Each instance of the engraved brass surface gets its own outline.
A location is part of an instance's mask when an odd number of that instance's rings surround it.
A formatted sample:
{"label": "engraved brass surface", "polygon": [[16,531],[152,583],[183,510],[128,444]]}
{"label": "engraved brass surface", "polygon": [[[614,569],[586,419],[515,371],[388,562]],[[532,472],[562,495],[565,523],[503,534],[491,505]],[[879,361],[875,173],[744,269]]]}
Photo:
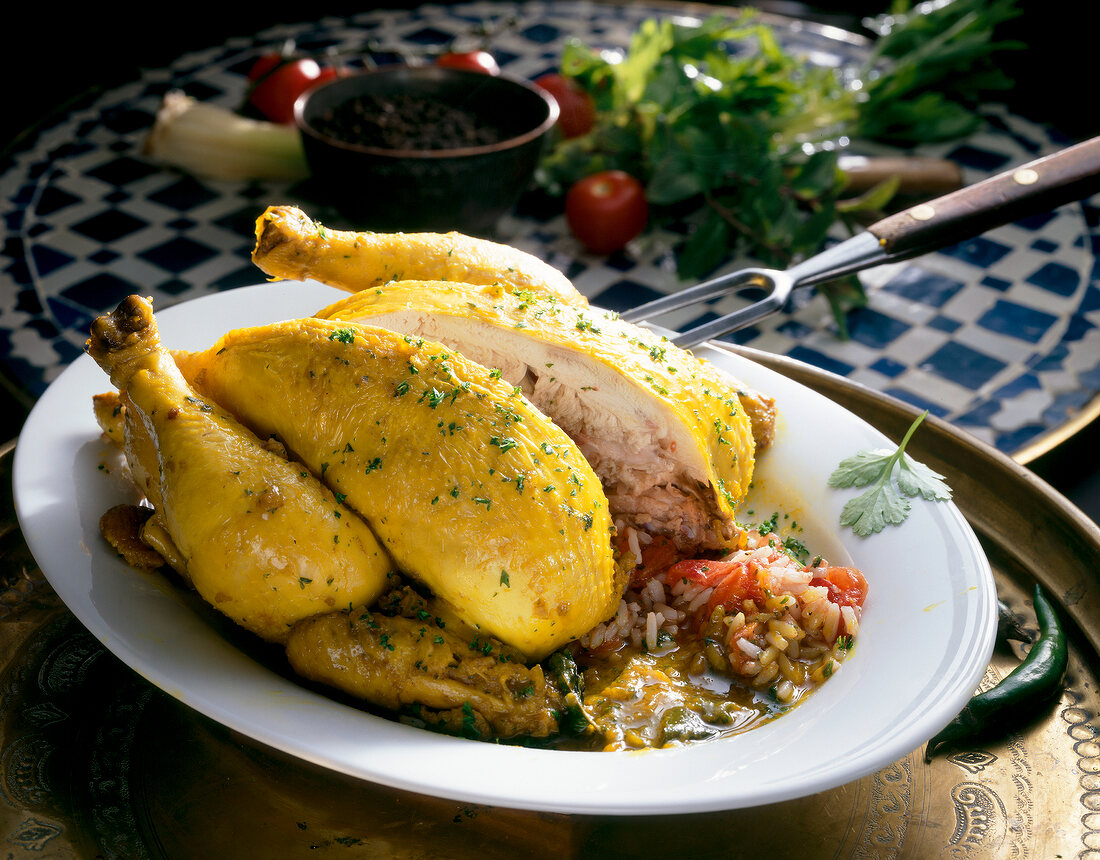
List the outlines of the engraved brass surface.
{"label": "engraved brass surface", "polygon": [[[1063,695],[1028,725],[939,756],[926,765],[922,748],[863,779],[822,794],[760,808],[703,814],[633,818],[546,814],[464,804],[387,789],[326,771],[258,744],[203,717],[147,683],[103,648],[60,603],[33,562],[16,527],[10,489],[11,443],[0,452],[0,839],[10,858],[326,858],[579,858],[594,857],[791,858],[1072,858],[1100,860],[1100,748],[1097,679],[1100,645],[1100,528],[1017,463],[941,422],[930,419],[909,445],[912,454],[946,476],[991,559],[1000,596],[1033,631],[1030,586],[1038,579],[1060,606],[1070,631],[1071,659]],[[739,350],[842,403],[897,440],[917,413],[899,402],[823,372],[749,350]],[[1024,650],[999,643],[981,686],[993,685],[1018,663]]]}

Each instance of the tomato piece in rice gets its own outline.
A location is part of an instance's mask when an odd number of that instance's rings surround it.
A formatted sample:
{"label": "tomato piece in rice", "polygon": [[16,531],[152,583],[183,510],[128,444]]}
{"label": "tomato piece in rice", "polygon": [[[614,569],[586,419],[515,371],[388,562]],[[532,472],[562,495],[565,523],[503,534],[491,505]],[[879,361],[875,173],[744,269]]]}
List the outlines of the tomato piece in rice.
{"label": "tomato piece in rice", "polygon": [[682,578],[714,589],[707,603],[707,615],[721,605],[730,615],[741,611],[745,600],[750,599],[760,603],[766,594],[760,577],[767,574],[754,560],[740,561],[713,561],[693,559],[679,562],[670,567],[665,576],[666,582],[672,583]]}
{"label": "tomato piece in rice", "polygon": [[676,563],[679,556],[678,550],[672,540],[666,536],[657,535],[641,548],[641,558],[636,568],[631,572],[630,583],[633,588],[641,588],[652,578],[663,573]]}
{"label": "tomato piece in rice", "polygon": [[840,606],[862,607],[868,591],[868,583],[860,571],[854,568],[846,567],[828,567],[822,575],[816,576],[810,580],[810,586],[827,588],[829,593],[828,599]]}

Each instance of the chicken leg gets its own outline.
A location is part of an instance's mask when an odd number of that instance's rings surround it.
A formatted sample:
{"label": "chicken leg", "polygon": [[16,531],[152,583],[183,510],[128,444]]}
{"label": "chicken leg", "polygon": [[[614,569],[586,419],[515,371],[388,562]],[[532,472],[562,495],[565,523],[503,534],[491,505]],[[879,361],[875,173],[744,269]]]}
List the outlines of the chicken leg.
{"label": "chicken leg", "polygon": [[284,642],[291,626],[302,618],[372,601],[385,589],[393,564],[366,524],[303,467],[279,456],[214,402],[197,394],[185,381],[168,351],[162,347],[149,300],[130,296],[114,312],[95,321],[86,348],[120,391],[125,407],[127,455],[137,460],[131,470],[146,476],[142,484],[155,509],[154,519],[193,586],[208,603],[242,626],[268,641]]}
{"label": "chicken leg", "polygon": [[271,206],[257,220],[253,262],[272,278],[299,280],[309,278],[351,292],[372,288],[397,279],[445,280],[487,285],[504,284],[553,296],[563,302],[585,306],[588,302],[562,273],[535,256],[509,246],[456,233],[384,233],[329,230],[292,206]]}

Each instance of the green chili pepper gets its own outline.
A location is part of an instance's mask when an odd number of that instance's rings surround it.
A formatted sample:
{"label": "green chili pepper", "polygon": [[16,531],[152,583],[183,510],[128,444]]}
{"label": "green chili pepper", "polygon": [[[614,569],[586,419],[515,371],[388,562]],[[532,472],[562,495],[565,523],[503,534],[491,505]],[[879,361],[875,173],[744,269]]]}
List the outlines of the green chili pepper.
{"label": "green chili pepper", "polygon": [[977,736],[995,729],[1002,732],[1011,725],[1011,719],[1025,716],[1060,692],[1068,664],[1068,643],[1054,607],[1036,584],[1034,595],[1034,606],[1039,626],[1039,637],[1023,661],[996,686],[973,697],[958,715],[939,733],[930,740],[926,748],[925,761],[930,761],[939,746]]}
{"label": "green chili pepper", "polygon": [[1002,600],[997,600],[998,612],[997,642],[1004,642],[1011,639],[1028,644],[1033,642],[1035,637],[1032,633],[1024,628],[1020,620],[1016,615]]}

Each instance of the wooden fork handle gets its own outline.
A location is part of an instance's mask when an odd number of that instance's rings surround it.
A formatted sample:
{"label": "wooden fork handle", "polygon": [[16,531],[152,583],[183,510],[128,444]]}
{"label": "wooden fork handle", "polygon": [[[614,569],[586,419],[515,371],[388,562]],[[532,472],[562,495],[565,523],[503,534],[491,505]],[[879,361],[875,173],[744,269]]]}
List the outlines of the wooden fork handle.
{"label": "wooden fork handle", "polygon": [[981,234],[988,230],[1028,216],[1047,213],[1064,204],[1083,199],[1100,191],[1100,137],[1097,137],[887,217],[867,229],[879,239],[886,255],[907,257],[945,247]]}

